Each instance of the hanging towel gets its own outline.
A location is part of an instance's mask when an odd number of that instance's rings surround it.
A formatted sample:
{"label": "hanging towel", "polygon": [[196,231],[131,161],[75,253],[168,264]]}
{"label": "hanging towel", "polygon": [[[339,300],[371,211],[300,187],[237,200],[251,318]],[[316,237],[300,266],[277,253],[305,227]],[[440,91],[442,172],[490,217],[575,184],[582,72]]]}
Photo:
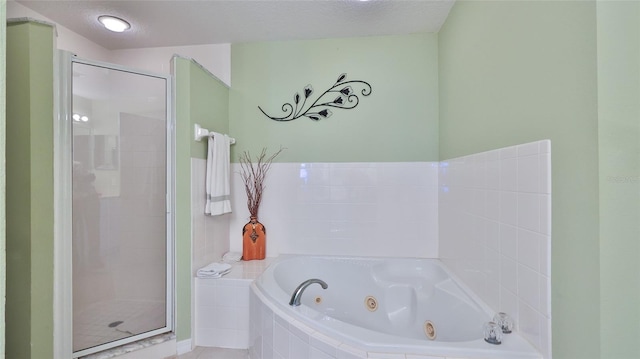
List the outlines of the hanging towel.
{"label": "hanging towel", "polygon": [[226,135],[212,132],[209,137],[208,142],[208,149],[206,173],[206,202],[205,213],[213,216],[220,215],[231,212],[230,191],[230,138]]}

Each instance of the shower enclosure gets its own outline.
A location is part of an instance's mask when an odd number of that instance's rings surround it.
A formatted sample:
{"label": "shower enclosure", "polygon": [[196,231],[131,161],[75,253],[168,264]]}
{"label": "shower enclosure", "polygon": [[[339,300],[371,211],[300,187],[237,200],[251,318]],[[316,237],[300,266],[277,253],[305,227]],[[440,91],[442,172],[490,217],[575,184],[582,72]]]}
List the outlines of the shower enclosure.
{"label": "shower enclosure", "polygon": [[170,77],[140,72],[114,65],[78,59],[62,51],[59,58],[61,73],[59,84],[61,97],[56,139],[57,211],[57,258],[64,267],[56,272],[58,283],[63,283],[57,296],[59,306],[67,315],[57,319],[59,333],[68,335],[65,343],[58,343],[58,353],[76,358],[171,331],[173,326],[172,197],[171,184],[172,150],[170,95]]}

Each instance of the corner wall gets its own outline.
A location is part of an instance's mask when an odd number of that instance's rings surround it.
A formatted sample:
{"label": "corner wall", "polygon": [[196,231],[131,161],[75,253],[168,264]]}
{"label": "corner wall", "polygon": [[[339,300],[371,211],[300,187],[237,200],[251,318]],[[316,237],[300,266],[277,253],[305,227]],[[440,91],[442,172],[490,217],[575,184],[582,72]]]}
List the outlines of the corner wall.
{"label": "corner wall", "polygon": [[600,182],[600,293],[601,309],[600,316],[601,358],[640,358],[640,347],[637,342],[640,337],[640,244],[640,142],[640,3],[633,1],[599,1],[597,5],[598,35],[598,97],[599,131],[598,135]]}
{"label": "corner wall", "polygon": [[547,138],[551,140],[552,155],[552,258],[553,358],[594,358],[600,355],[600,339],[593,329],[599,327],[600,300],[599,275],[598,167],[596,29],[596,7],[593,1],[523,1],[493,2],[460,1],[455,4],[439,34],[440,98],[440,160]]}
{"label": "corner wall", "polygon": [[[204,178],[192,178],[192,163],[200,162],[196,159],[206,158],[207,141],[194,142],[194,124],[198,123],[211,131],[228,133],[228,87],[191,59],[174,56],[172,63],[175,84],[176,140],[175,192],[176,198],[176,221],[175,244],[176,268],[176,334],[178,342],[192,338],[193,318],[193,291],[194,285],[193,262],[200,263],[201,257],[207,257],[205,252],[194,253],[196,249],[203,250],[198,246],[205,234],[200,230],[200,226],[205,224],[200,219],[200,215],[193,206],[199,203],[193,190],[202,187],[193,185],[194,181],[200,180],[204,183]],[[228,244],[227,237],[218,239],[217,244],[224,250]],[[221,219],[218,224],[225,226],[225,220]]]}
{"label": "corner wall", "polygon": [[6,158],[7,176],[6,180],[7,192],[6,202],[7,214],[7,288],[6,321],[11,327],[6,334],[6,357],[11,358],[50,358],[53,352],[53,153],[53,42],[53,27],[36,23],[13,23],[7,26],[7,89],[7,138],[6,147],[11,149]]}
{"label": "corner wall", "polygon": [[[2,272],[0,274],[0,358],[5,358],[5,317],[6,273],[6,193],[6,166],[5,162],[6,146],[6,120],[5,116],[6,112],[6,46],[1,46],[0,49],[0,269]],[[6,44],[6,0],[0,0],[0,44]]]}

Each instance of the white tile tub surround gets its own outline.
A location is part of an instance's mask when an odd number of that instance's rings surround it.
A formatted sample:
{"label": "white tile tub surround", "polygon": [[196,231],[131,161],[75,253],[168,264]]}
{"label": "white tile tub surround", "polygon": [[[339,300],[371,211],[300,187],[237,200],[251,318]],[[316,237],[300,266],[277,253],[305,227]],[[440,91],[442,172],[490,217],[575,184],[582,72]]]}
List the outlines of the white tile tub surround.
{"label": "white tile tub surround", "polygon": [[221,278],[215,279],[195,278],[195,307],[194,312],[195,324],[194,337],[196,346],[241,349],[248,349],[249,339],[249,288],[254,279],[258,277],[270,263],[270,258],[265,260],[243,261],[234,264],[230,273]]}
{"label": "white tile tub surround", "polygon": [[439,216],[440,258],[482,299],[495,311],[503,311],[513,316],[519,332],[537,348],[547,358],[551,358],[551,302],[550,298],[551,214],[551,156],[550,141],[544,140],[448,160],[440,162],[439,185]]}
{"label": "white tile tub surround", "polygon": [[[265,192],[258,219],[267,227],[267,257],[275,257],[282,253],[435,258],[438,256],[438,162],[382,162],[378,163],[274,163],[267,176]],[[248,220],[244,187],[240,177],[238,164],[232,164],[232,204],[235,212],[230,215],[230,247],[232,251],[242,251],[241,229]]]}

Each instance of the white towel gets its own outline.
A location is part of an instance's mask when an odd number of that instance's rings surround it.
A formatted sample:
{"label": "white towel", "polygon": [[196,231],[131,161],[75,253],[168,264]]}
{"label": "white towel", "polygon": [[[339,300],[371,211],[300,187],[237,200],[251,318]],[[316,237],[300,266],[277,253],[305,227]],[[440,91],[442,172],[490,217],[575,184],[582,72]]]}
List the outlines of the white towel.
{"label": "white towel", "polygon": [[231,212],[230,191],[230,140],[229,136],[212,132],[208,140],[208,149],[206,175],[206,192],[207,196],[206,201],[205,213],[213,216],[220,215]]}
{"label": "white towel", "polygon": [[242,253],[240,252],[228,252],[223,255],[222,260],[223,263],[234,263],[240,261],[242,257]]}
{"label": "white towel", "polygon": [[226,263],[212,263],[198,270],[196,274],[198,278],[219,278],[231,271],[231,265]]}

